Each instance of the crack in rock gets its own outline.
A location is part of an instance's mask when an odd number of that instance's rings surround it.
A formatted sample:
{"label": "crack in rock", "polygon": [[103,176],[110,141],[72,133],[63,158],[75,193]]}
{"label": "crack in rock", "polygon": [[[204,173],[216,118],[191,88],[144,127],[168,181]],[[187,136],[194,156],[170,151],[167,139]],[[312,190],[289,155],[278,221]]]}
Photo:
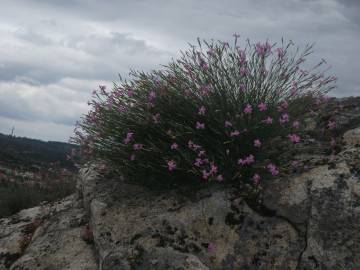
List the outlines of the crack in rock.
{"label": "crack in rock", "polygon": [[301,251],[298,258],[298,263],[296,269],[296,270],[300,269],[302,259],[303,255],[307,249],[308,245],[309,229],[312,213],[311,215],[312,209],[312,198],[311,193],[312,185],[312,181],[308,182],[307,193],[309,200],[309,204],[307,212],[307,218],[305,227],[304,240],[304,247]]}

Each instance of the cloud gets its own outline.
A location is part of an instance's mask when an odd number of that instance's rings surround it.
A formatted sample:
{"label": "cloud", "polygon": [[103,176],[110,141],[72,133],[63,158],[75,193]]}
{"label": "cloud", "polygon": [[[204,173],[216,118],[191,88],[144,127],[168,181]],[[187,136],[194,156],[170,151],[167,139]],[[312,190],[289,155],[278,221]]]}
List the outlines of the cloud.
{"label": "cloud", "polygon": [[11,119],[29,121],[33,120],[46,121],[58,124],[73,126],[79,116],[88,110],[86,100],[90,99],[89,91],[85,92],[81,89],[91,89],[95,82],[85,81],[69,78],[65,78],[55,84],[35,86],[20,82],[0,82],[0,93],[1,97],[5,97],[0,100],[0,115]]}
{"label": "cloud", "polygon": [[[100,1],[92,0],[18,0],[15,5],[14,0],[2,0],[0,30],[0,114],[8,123],[12,121],[30,132],[28,136],[36,136],[47,139],[53,130],[42,129],[43,135],[37,135],[29,130],[32,122],[36,126],[57,125],[63,132],[65,141],[71,133],[69,128],[88,109],[86,105],[91,93],[101,82],[110,86],[112,81],[118,80],[118,73],[126,78],[130,69],[145,70],[157,69],[179,55],[179,50],[188,49],[188,42],[195,44],[197,37],[209,39],[231,40],[234,32],[240,33],[243,39],[247,38],[256,41],[268,39],[273,42],[278,42],[283,37],[303,46],[307,43],[316,42],[314,59],[326,58],[333,67],[332,71],[339,77],[338,90],[334,91],[333,96],[360,95],[358,74],[360,70],[360,49],[359,20],[360,4],[359,0],[231,0],[224,2],[213,0],[188,0],[180,1],[158,0],[154,1],[136,0],[119,1],[115,0]],[[6,132],[7,128],[0,126],[0,132]]]}
{"label": "cloud", "polygon": [[85,30],[80,33],[76,33],[63,36],[59,34],[58,36],[52,36],[36,32],[31,27],[17,29],[10,34],[9,31],[0,30],[0,34],[11,36],[4,41],[0,41],[0,57],[2,61],[0,80],[11,81],[18,77],[27,77],[42,83],[48,83],[57,81],[65,77],[69,77],[95,79],[113,79],[118,72],[124,73],[128,72],[129,68],[142,69],[148,69],[155,66],[156,60],[169,59],[170,53],[153,47],[149,45],[143,40],[139,40],[132,37],[130,33],[106,32],[98,33],[96,29]]}
{"label": "cloud", "polygon": [[358,28],[360,25],[360,19],[359,15],[360,9],[360,1],[356,0],[336,0],[342,5],[341,10],[341,12],[350,20],[356,24]]}

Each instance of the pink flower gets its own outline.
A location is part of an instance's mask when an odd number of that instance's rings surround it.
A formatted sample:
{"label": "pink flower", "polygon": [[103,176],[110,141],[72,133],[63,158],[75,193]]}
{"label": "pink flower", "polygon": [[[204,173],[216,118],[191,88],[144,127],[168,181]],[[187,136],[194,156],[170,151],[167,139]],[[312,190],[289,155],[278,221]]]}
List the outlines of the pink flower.
{"label": "pink flower", "polygon": [[270,163],[267,167],[268,171],[274,176],[278,175],[279,171],[278,171],[276,166],[274,164]]}
{"label": "pink flower", "polygon": [[155,78],[154,81],[157,86],[161,86],[161,80],[159,78]]}
{"label": "pink flower", "polygon": [[261,147],[262,144],[260,140],[259,139],[255,139],[254,142],[254,147],[259,147],[257,148]]}
{"label": "pink flower", "polygon": [[108,101],[108,108],[111,109],[112,109],[114,101],[113,98],[109,98]]}
{"label": "pink flower", "polygon": [[202,147],[199,145],[194,144],[190,139],[188,142],[188,147],[191,149],[196,150]]}
{"label": "pink flower", "polygon": [[127,92],[128,97],[132,97],[134,92],[133,91],[130,87]]}
{"label": "pink flower", "polygon": [[201,106],[198,111],[198,114],[201,115],[205,115],[206,109],[204,106]]}
{"label": "pink flower", "polygon": [[196,129],[205,129],[205,124],[204,123],[196,122]]}
{"label": "pink flower", "polygon": [[245,92],[246,90],[246,88],[244,84],[240,84],[239,89],[241,92]]}
{"label": "pink flower", "polygon": [[250,165],[255,162],[254,156],[250,154],[249,156],[248,156],[243,159],[239,159],[238,162],[239,165]]}
{"label": "pink flower", "polygon": [[253,155],[250,154],[247,158],[246,156],[246,161],[249,166],[251,164],[254,163],[255,160]]}
{"label": "pink flower", "polygon": [[336,128],[336,122],[334,121],[329,121],[327,125],[327,127],[331,130]]}
{"label": "pink flower", "polygon": [[[240,65],[242,65],[246,63],[246,55],[244,51],[238,48],[237,47],[238,57],[238,61]],[[241,70],[240,71],[242,74]]]}
{"label": "pink flower", "polygon": [[135,155],[133,153],[130,157],[130,160],[133,161],[135,160]]}
{"label": "pink flower", "polygon": [[212,173],[210,174],[217,173],[218,169],[218,167],[216,165],[212,164],[211,165],[210,173]]}
{"label": "pink flower", "polygon": [[200,66],[203,70],[207,71],[209,67],[207,63],[205,61],[201,61]]}
{"label": "pink flower", "polygon": [[178,149],[178,144],[174,142],[173,144],[172,142],[171,149],[174,150]]}
{"label": "pink flower", "polygon": [[284,109],[287,109],[288,107],[288,102],[287,101],[283,101],[280,106]]}
{"label": "pink flower", "polygon": [[121,113],[125,111],[125,107],[121,105],[120,105],[117,107],[117,111]]}
{"label": "pink flower", "polygon": [[138,150],[142,149],[143,145],[138,143],[136,144],[134,144],[133,147],[134,150]]}
{"label": "pink flower", "polygon": [[205,85],[201,86],[200,90],[202,94],[206,94],[210,92],[210,86],[208,85]]}
{"label": "pink flower", "polygon": [[240,75],[242,76],[246,76],[249,72],[245,67],[241,67],[240,70]]}
{"label": "pink flower", "polygon": [[174,160],[171,160],[167,162],[169,172],[170,171],[172,171],[176,169],[176,164]]}
{"label": "pink flower", "polygon": [[267,105],[266,104],[262,102],[263,103],[258,104],[258,107],[259,111],[265,111],[267,109]]}
{"label": "pink flower", "polygon": [[238,165],[246,165],[246,163],[245,159],[238,159]]}
{"label": "pink flower", "polygon": [[260,56],[264,56],[266,52],[263,46],[259,43],[257,43],[255,49],[255,50],[259,57]]}
{"label": "pink flower", "polygon": [[209,178],[210,174],[210,173],[205,170],[203,170],[202,173],[202,178],[206,180],[207,179]]}
{"label": "pink flower", "polygon": [[225,127],[232,127],[232,123],[231,122],[226,120],[225,123]]}
{"label": "pink flower", "polygon": [[301,126],[300,125],[299,121],[294,121],[292,126],[297,129]]}
{"label": "pink flower", "polygon": [[266,53],[271,51],[271,46],[267,41],[265,44],[257,43],[255,47],[255,50],[258,55],[258,56],[263,57],[267,54]]}
{"label": "pink flower", "polygon": [[127,144],[132,140],[134,133],[130,132],[128,133],[127,133],[126,137],[123,141],[124,144]]}
{"label": "pink flower", "polygon": [[222,182],[224,179],[222,175],[221,174],[217,176],[216,179],[217,181]]}
{"label": "pink flower", "polygon": [[290,95],[291,93],[291,97],[292,96],[296,95],[297,91],[298,91],[297,88],[292,87],[291,90]]}
{"label": "pink flower", "polygon": [[291,142],[295,143],[299,143],[300,141],[300,137],[298,135],[294,134],[289,134],[288,137],[289,138]]}
{"label": "pink flower", "polygon": [[212,243],[210,243],[208,244],[208,248],[207,248],[209,253],[214,253],[216,250],[216,245]]}
{"label": "pink flower", "polygon": [[273,119],[272,118],[268,116],[268,117],[263,120],[262,122],[266,124],[272,124],[273,123]]}
{"label": "pink flower", "polygon": [[241,133],[237,130],[235,130],[231,132],[230,135],[232,137],[239,136],[240,134]]}
{"label": "pink flower", "polygon": [[210,48],[207,52],[207,53],[209,56],[213,56],[215,54],[215,50],[212,48]]}
{"label": "pink flower", "polygon": [[205,150],[201,150],[200,152],[199,150],[198,156],[200,157],[205,155]]}
{"label": "pink flower", "polygon": [[289,122],[289,114],[285,113],[283,114],[282,114],[279,120],[280,123],[283,124],[287,122]]}
{"label": "pink flower", "polygon": [[149,94],[149,101],[151,102],[156,98],[156,94],[155,91],[151,91]]}
{"label": "pink flower", "polygon": [[198,167],[199,167],[203,164],[203,160],[200,158],[196,158],[195,161],[194,165]]}
{"label": "pink flower", "polygon": [[252,112],[252,106],[249,104],[247,104],[244,110],[244,113],[247,114],[251,114]]}
{"label": "pink flower", "polygon": [[252,180],[255,185],[258,185],[261,178],[259,174],[258,175],[257,173],[253,175]]}

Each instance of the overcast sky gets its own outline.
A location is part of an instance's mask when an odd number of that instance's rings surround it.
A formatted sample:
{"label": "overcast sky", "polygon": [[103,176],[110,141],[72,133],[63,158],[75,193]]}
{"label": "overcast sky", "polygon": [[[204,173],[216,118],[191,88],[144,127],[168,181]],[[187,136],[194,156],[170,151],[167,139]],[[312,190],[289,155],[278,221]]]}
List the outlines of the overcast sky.
{"label": "overcast sky", "polygon": [[87,102],[92,92],[100,84],[111,86],[113,81],[118,81],[118,72],[125,78],[130,69],[146,70],[157,69],[162,64],[166,64],[182,50],[187,49],[189,43],[195,44],[197,37],[209,39],[232,41],[234,32],[239,33],[243,39],[250,38],[253,42],[262,41],[280,42],[281,36],[300,45],[316,42],[315,52],[311,57],[315,59],[325,58],[332,67],[332,71],[338,78],[338,89],[331,94],[337,96],[360,95],[360,0],[195,0],[64,0],[1,0],[0,21],[0,132],[8,135],[14,125],[16,135],[51,140],[67,141],[73,130],[74,124],[88,109]]}

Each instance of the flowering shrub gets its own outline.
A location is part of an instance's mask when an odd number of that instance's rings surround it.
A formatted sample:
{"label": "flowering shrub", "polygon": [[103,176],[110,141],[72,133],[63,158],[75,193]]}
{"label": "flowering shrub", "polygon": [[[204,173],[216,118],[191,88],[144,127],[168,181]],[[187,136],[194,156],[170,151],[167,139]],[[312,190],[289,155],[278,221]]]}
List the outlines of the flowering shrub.
{"label": "flowering shrub", "polygon": [[100,158],[109,162],[112,168],[117,169],[129,180],[149,186],[176,186],[194,183],[199,184],[213,182],[250,183],[256,186],[265,178],[278,175],[280,172],[275,155],[269,156],[264,149],[271,147],[272,139],[280,136],[294,144],[301,142],[301,116],[315,103],[325,99],[325,94],[334,88],[335,77],[325,76],[322,68],[324,61],[309,69],[305,70],[302,66],[307,56],[312,53],[312,46],[306,46],[302,52],[291,42],[278,46],[267,42],[254,44],[247,41],[243,49],[238,46],[238,35],[232,47],[226,42],[210,42],[198,40],[198,46],[193,46],[162,69],[148,73],[131,71],[131,81],[123,80],[109,91],[102,85],[98,91],[93,92],[94,99],[88,103],[93,107],[77,126],[73,140],[81,146],[81,155],[86,158]]}

